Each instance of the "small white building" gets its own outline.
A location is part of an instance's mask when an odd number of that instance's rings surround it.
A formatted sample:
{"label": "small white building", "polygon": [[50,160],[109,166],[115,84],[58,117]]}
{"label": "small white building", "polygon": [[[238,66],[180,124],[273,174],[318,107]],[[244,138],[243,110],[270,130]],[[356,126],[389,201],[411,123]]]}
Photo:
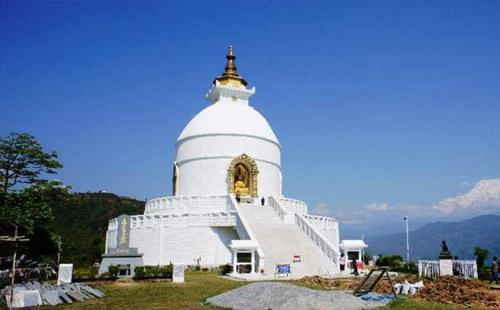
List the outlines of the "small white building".
{"label": "small white building", "polygon": [[342,249],[344,254],[350,262],[354,259],[358,260],[362,260],[364,252],[364,249],[368,247],[368,245],[362,240],[343,240],[340,244],[340,248]]}
{"label": "small white building", "polygon": [[[100,272],[106,272],[110,264],[124,265],[132,271],[138,265],[164,265],[174,262],[186,265],[199,264],[206,267],[233,264],[235,273],[267,274],[272,275],[277,264],[291,264],[292,273],[297,276],[317,274],[321,270],[333,273],[337,270],[337,259],[339,255],[339,233],[337,220],[330,217],[310,215],[307,206],[303,201],[287,198],[283,194],[283,178],[281,170],[281,144],[266,119],[250,105],[249,99],[255,94],[255,87],[247,88],[247,82],[236,72],[234,52],[230,47],[224,74],[215,79],[207,95],[209,105],[196,115],[183,129],[176,142],[176,159],[173,163],[172,196],[156,198],[147,201],[144,214],[120,217],[110,220],[106,236],[106,247]],[[265,203],[261,205],[262,197]]]}

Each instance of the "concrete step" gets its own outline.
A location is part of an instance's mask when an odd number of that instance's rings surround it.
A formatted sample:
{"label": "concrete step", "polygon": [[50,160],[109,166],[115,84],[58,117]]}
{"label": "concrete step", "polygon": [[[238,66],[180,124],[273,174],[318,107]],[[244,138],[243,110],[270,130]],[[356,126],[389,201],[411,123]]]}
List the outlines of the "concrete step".
{"label": "concrete step", "polygon": [[[248,203],[242,203],[239,208],[243,214],[262,249],[265,257],[266,274],[273,274],[275,265],[280,264],[290,264],[292,268],[292,275],[297,276],[314,275],[324,273],[327,269],[331,273],[335,270],[335,266],[308,237],[293,224],[284,224],[271,207]],[[296,255],[300,256],[302,262],[298,263],[293,263],[293,257]]]}

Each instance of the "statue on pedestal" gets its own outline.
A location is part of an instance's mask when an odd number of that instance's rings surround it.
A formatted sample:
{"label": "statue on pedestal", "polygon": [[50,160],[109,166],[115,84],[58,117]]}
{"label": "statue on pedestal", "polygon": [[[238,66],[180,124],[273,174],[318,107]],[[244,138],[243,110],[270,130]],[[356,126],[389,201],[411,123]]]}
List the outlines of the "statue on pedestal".
{"label": "statue on pedestal", "polygon": [[439,257],[441,259],[451,259],[453,258],[452,255],[448,249],[448,248],[445,241],[443,240],[441,244],[441,251]]}

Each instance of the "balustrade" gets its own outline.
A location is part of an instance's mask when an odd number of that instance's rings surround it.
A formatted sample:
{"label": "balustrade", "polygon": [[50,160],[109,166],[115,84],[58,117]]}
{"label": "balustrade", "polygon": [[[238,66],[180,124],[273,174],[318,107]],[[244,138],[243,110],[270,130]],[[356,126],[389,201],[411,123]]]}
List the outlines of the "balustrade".
{"label": "balustrade", "polygon": [[340,254],[338,248],[335,247],[306,219],[304,215],[296,213],[295,216],[296,224],[316,245],[333,263],[337,264],[337,259]]}
{"label": "balustrade", "polygon": [[228,196],[173,196],[169,197],[163,197],[147,200],[144,214],[158,214],[173,213],[214,212],[223,212],[228,211]]}

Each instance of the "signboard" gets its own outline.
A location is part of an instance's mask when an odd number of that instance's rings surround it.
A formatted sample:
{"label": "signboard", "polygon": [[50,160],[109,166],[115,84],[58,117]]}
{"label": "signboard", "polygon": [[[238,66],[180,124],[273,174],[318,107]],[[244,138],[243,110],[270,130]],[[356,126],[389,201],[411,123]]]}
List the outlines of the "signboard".
{"label": "signboard", "polygon": [[440,271],[440,276],[453,275],[453,261],[450,259],[442,259],[439,261]]}
{"label": "signboard", "polygon": [[173,266],[173,274],[172,272],[173,278],[173,282],[178,283],[183,283],[184,281],[184,277],[185,265],[175,264]]}
{"label": "signboard", "polygon": [[294,255],[293,258],[293,263],[297,263],[301,262],[301,257],[298,255]]}
{"label": "signboard", "polygon": [[118,224],[116,236],[116,248],[108,248],[107,254],[114,255],[138,255],[138,248],[129,248],[130,236],[130,216],[126,215],[122,215],[118,217]]}
{"label": "signboard", "polygon": [[291,274],[291,269],[290,264],[278,264],[280,265],[276,265],[275,276],[276,274],[281,275],[287,275],[287,276]]}
{"label": "signboard", "polygon": [[72,274],[73,264],[60,264],[59,267],[58,276],[58,280],[57,285],[65,284],[67,283],[71,283],[72,281]]}

